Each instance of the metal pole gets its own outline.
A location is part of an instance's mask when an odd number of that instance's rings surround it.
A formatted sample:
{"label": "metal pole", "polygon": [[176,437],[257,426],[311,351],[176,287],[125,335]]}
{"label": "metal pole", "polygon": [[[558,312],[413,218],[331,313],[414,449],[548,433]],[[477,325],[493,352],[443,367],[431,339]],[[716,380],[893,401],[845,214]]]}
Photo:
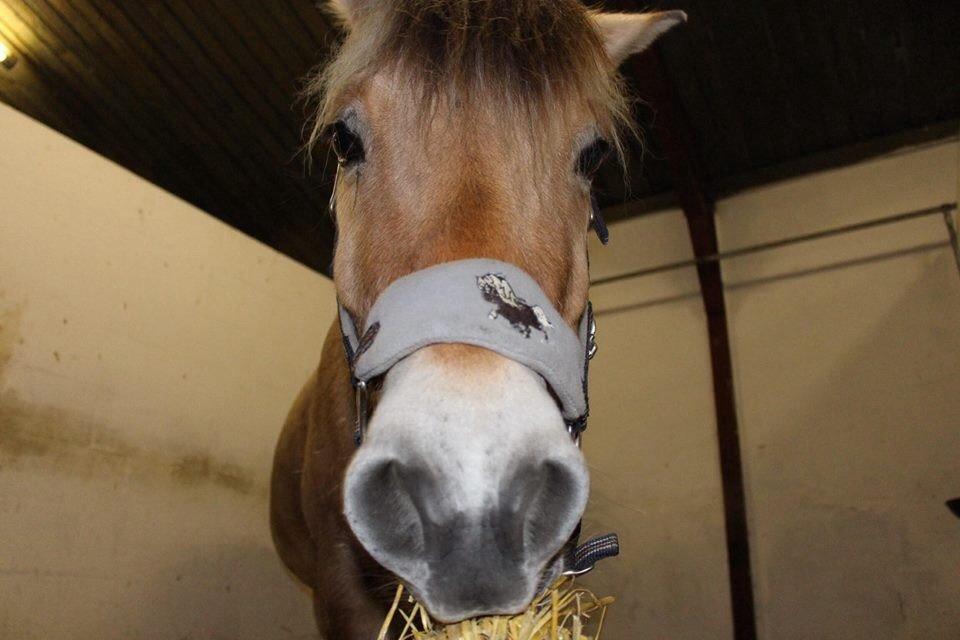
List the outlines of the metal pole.
{"label": "metal pole", "polygon": [[958,232],[957,223],[955,217],[955,212],[951,211],[944,211],[943,214],[953,251],[958,270],[958,275],[960,275],[960,239],[958,239]]}
{"label": "metal pole", "polygon": [[[958,275],[960,275],[960,240],[958,240],[958,226],[955,211],[945,211],[943,213],[958,270]],[[960,145],[958,145],[957,182],[957,196],[959,202],[960,200]]]}
{"label": "metal pole", "polygon": [[[724,514],[724,527],[733,640],[758,640],[747,503],[741,449],[732,357],[721,265],[718,261],[697,261],[697,271],[705,317],[711,366],[718,458]],[[654,127],[672,175],[675,191],[684,214],[694,255],[699,258],[716,254],[719,250],[714,204],[698,161],[694,131],[674,86],[666,74],[660,52],[655,49],[644,56],[636,57],[633,68],[635,77],[658,115]]]}
{"label": "metal pole", "polygon": [[[957,203],[945,203],[934,207],[925,208],[812,233],[750,246],[725,252],[719,252],[697,258],[674,262],[643,269],[595,279],[590,283],[595,286],[696,266],[707,263],[716,262],[825,238],[892,224],[936,214],[941,214],[948,218],[948,225],[952,230],[951,240],[956,252],[958,244],[956,225],[951,214],[957,207]],[[960,252],[957,252],[958,266],[960,266]]]}

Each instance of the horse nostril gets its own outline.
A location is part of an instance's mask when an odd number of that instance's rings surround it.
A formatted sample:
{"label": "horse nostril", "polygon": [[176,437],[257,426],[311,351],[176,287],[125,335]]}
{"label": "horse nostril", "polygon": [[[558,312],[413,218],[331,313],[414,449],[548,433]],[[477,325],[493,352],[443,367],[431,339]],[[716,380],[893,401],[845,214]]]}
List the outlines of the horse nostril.
{"label": "horse nostril", "polygon": [[387,458],[367,462],[348,473],[345,494],[345,513],[353,531],[373,555],[385,554],[400,561],[414,560],[423,552],[423,524],[418,504],[428,489],[429,480],[427,472],[406,465],[395,459]]}
{"label": "horse nostril", "polygon": [[514,531],[520,535],[520,541],[527,556],[553,552],[565,542],[581,516],[585,503],[586,476],[575,465],[559,460],[547,460],[534,465],[526,465],[517,470],[512,479],[501,492],[502,502],[513,515]]}
{"label": "horse nostril", "polygon": [[431,571],[426,593],[432,597],[433,613],[448,621],[479,615],[498,613],[514,613],[522,609],[535,594],[543,567],[561,548],[575,527],[585,505],[587,485],[585,469],[574,461],[552,460],[521,463],[499,480],[497,507],[444,527],[444,535],[437,535],[437,525],[425,524]]}

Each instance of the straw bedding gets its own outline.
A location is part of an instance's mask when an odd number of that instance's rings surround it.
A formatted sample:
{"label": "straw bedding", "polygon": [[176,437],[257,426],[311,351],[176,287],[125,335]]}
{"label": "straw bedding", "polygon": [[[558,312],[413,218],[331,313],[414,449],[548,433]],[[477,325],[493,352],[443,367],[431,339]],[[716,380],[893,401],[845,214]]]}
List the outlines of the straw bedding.
{"label": "straw bedding", "polygon": [[611,597],[599,598],[590,591],[576,585],[574,578],[564,577],[556,582],[523,613],[511,616],[493,616],[467,620],[449,625],[434,624],[426,610],[399,586],[393,604],[380,632],[378,640],[385,640],[389,629],[402,629],[398,640],[599,640],[607,607],[615,600]]}

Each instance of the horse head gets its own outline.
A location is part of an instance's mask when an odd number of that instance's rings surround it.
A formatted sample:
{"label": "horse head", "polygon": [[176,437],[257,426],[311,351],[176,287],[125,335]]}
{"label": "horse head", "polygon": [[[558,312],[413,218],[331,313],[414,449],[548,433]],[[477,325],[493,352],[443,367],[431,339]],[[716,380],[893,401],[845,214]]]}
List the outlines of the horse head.
{"label": "horse head", "polygon": [[[537,283],[560,322],[576,331],[588,301],[587,236],[591,218],[591,179],[608,149],[616,150],[630,113],[615,69],[624,58],[649,46],[657,36],[684,19],[683,13],[607,14],[588,11],[576,0],[339,0],[333,5],[349,33],[337,56],[311,85],[321,104],[313,137],[329,136],[340,163],[336,191],[338,238],[333,267],[338,298],[361,329],[379,296],[399,278],[451,261],[484,257],[517,266]],[[387,370],[374,400],[365,442],[351,460],[343,485],[344,510],[351,529],[373,558],[404,581],[438,620],[452,621],[478,615],[521,611],[562,568],[562,549],[580,520],[587,501],[589,480],[582,453],[569,435],[554,391],[541,375],[513,359],[472,344],[430,344],[411,353]],[[491,305],[491,318],[503,317],[529,338],[545,340],[552,325],[543,306],[529,303],[493,273],[474,283]]]}

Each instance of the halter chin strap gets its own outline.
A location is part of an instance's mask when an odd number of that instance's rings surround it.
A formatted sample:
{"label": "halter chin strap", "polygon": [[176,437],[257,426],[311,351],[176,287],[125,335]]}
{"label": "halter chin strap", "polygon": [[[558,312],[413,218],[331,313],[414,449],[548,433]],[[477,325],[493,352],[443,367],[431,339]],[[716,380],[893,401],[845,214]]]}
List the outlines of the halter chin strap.
{"label": "halter chin strap", "polygon": [[406,356],[429,345],[456,343],[483,347],[526,366],[544,379],[556,398],[571,437],[579,444],[589,411],[587,389],[588,363],[596,352],[595,325],[590,304],[585,309],[576,332],[569,327],[533,278],[515,265],[491,259],[471,259],[444,263],[415,272],[392,283],[376,300],[360,330],[351,314],[341,304],[339,308],[340,327],[356,393],[356,446],[363,442],[369,412],[368,397],[371,384]]}

